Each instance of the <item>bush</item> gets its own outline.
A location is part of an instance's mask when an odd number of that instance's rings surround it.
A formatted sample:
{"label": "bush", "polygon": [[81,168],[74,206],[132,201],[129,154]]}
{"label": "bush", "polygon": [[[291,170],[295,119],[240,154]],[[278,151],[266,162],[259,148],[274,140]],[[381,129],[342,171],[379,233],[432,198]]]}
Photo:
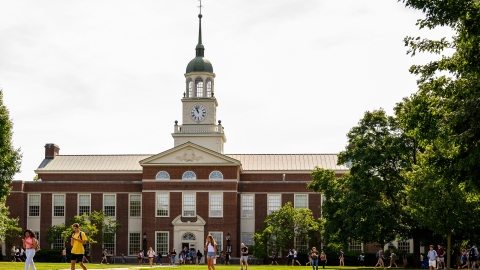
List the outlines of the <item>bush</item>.
{"label": "bush", "polygon": [[[34,261],[39,262],[61,262],[62,260],[62,254],[61,256],[62,250],[60,249],[41,249],[35,254]],[[70,255],[70,254],[67,250],[67,262]]]}

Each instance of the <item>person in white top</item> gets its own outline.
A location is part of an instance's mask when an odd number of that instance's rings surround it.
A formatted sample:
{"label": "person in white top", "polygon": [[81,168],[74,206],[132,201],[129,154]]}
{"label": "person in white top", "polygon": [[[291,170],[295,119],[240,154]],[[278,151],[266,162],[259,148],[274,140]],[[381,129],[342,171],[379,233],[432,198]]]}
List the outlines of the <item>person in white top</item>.
{"label": "person in white top", "polygon": [[207,254],[207,258],[208,270],[215,270],[214,261],[216,251],[217,247],[217,244],[213,238],[212,235],[208,235],[206,239],[206,242],[204,250]]}
{"label": "person in white top", "polygon": [[153,265],[153,260],[155,256],[155,252],[151,246],[147,252],[147,255],[149,260],[149,264],[151,268]]}

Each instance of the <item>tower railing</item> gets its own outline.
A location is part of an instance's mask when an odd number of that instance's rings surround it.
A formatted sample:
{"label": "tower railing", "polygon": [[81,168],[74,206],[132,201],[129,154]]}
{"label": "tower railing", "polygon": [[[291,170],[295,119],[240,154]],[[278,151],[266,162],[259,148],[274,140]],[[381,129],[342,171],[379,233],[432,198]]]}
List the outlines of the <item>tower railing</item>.
{"label": "tower railing", "polygon": [[199,134],[204,133],[224,133],[222,125],[205,125],[200,124],[196,125],[175,125],[174,128],[174,133],[195,133]]}

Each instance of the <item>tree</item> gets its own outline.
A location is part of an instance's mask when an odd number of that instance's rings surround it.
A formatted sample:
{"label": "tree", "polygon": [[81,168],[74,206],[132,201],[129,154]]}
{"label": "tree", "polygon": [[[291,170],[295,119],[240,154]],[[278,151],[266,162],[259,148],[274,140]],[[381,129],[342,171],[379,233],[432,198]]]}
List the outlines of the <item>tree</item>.
{"label": "tree", "polygon": [[9,193],[11,184],[15,173],[19,172],[21,163],[21,156],[20,149],[14,149],[12,142],[12,127],[13,125],[9,118],[9,111],[3,103],[3,91],[0,87],[0,202],[1,206],[0,217],[0,238],[5,237],[6,229],[9,225],[8,210],[5,205],[5,200]]}
{"label": "tree", "polygon": [[70,220],[68,226],[65,226],[65,230],[61,233],[62,237],[65,241],[65,242],[70,243],[71,238],[74,233],[74,231],[71,225],[75,224],[73,223],[78,223],[80,226],[81,231],[85,232],[85,233],[88,237],[88,243],[92,244],[97,243],[95,239],[98,232],[98,228],[89,220],[89,216],[88,215],[84,213],[81,217],[76,215],[72,218]]}
{"label": "tree", "polygon": [[103,248],[105,243],[109,243],[114,241],[116,232],[121,228],[121,224],[116,220],[114,220],[101,211],[93,211],[90,216],[91,223],[98,229],[98,234],[94,236],[96,242]]}
{"label": "tree", "polygon": [[264,222],[264,229],[254,234],[256,257],[264,257],[271,252],[287,251],[287,245],[293,242],[295,238],[308,242],[311,238],[310,233],[318,231],[319,225],[315,220],[310,209],[306,208],[296,209],[293,207],[291,202],[287,202],[283,207],[267,216]]}
{"label": "tree", "polygon": [[22,236],[22,232],[23,232],[18,223],[19,218],[9,218],[9,213],[8,209],[5,205],[5,200],[0,201],[0,220],[1,218],[0,225],[2,226],[1,231],[6,233],[0,237],[4,239],[6,245],[5,252],[7,256],[10,255],[9,251],[13,245],[18,244],[22,244],[18,241]]}
{"label": "tree", "polygon": [[[447,253],[451,255],[450,238],[455,234],[468,237],[467,229],[471,231],[476,227],[470,221],[478,216],[479,206],[478,195],[480,172],[480,93],[480,59],[480,1],[470,0],[403,0],[407,7],[424,11],[425,18],[417,21],[419,28],[434,28],[440,26],[450,27],[455,33],[451,39],[434,40],[410,37],[405,37],[405,44],[410,47],[407,53],[413,56],[418,52],[424,52],[441,55],[447,48],[454,53],[450,56],[442,55],[441,59],[422,65],[415,65],[410,68],[411,73],[419,76],[417,93],[405,99],[396,108],[402,126],[413,136],[425,150],[418,155],[419,161],[418,166],[414,166],[412,172],[404,172],[409,182],[408,191],[409,212],[425,225],[447,238]],[[429,195],[436,196],[434,205]],[[450,266],[450,256],[447,256],[447,265]],[[468,214],[462,212],[468,208]],[[432,222],[432,217],[436,222]]]}
{"label": "tree", "polygon": [[66,229],[66,228],[65,224],[59,224],[51,227],[47,230],[45,234],[47,243],[52,244],[57,243],[59,237],[62,237],[63,241],[64,239],[64,243],[69,241],[69,239],[65,239],[62,235],[62,234]]}

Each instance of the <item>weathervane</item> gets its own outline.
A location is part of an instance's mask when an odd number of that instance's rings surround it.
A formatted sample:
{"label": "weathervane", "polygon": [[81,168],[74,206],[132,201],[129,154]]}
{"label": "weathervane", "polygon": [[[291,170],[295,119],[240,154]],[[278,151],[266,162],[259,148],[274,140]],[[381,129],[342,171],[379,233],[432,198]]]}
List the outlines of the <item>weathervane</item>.
{"label": "weathervane", "polygon": [[202,7],[201,0],[198,0],[200,4],[199,6],[198,6],[200,10],[200,15],[201,13],[201,9]]}

